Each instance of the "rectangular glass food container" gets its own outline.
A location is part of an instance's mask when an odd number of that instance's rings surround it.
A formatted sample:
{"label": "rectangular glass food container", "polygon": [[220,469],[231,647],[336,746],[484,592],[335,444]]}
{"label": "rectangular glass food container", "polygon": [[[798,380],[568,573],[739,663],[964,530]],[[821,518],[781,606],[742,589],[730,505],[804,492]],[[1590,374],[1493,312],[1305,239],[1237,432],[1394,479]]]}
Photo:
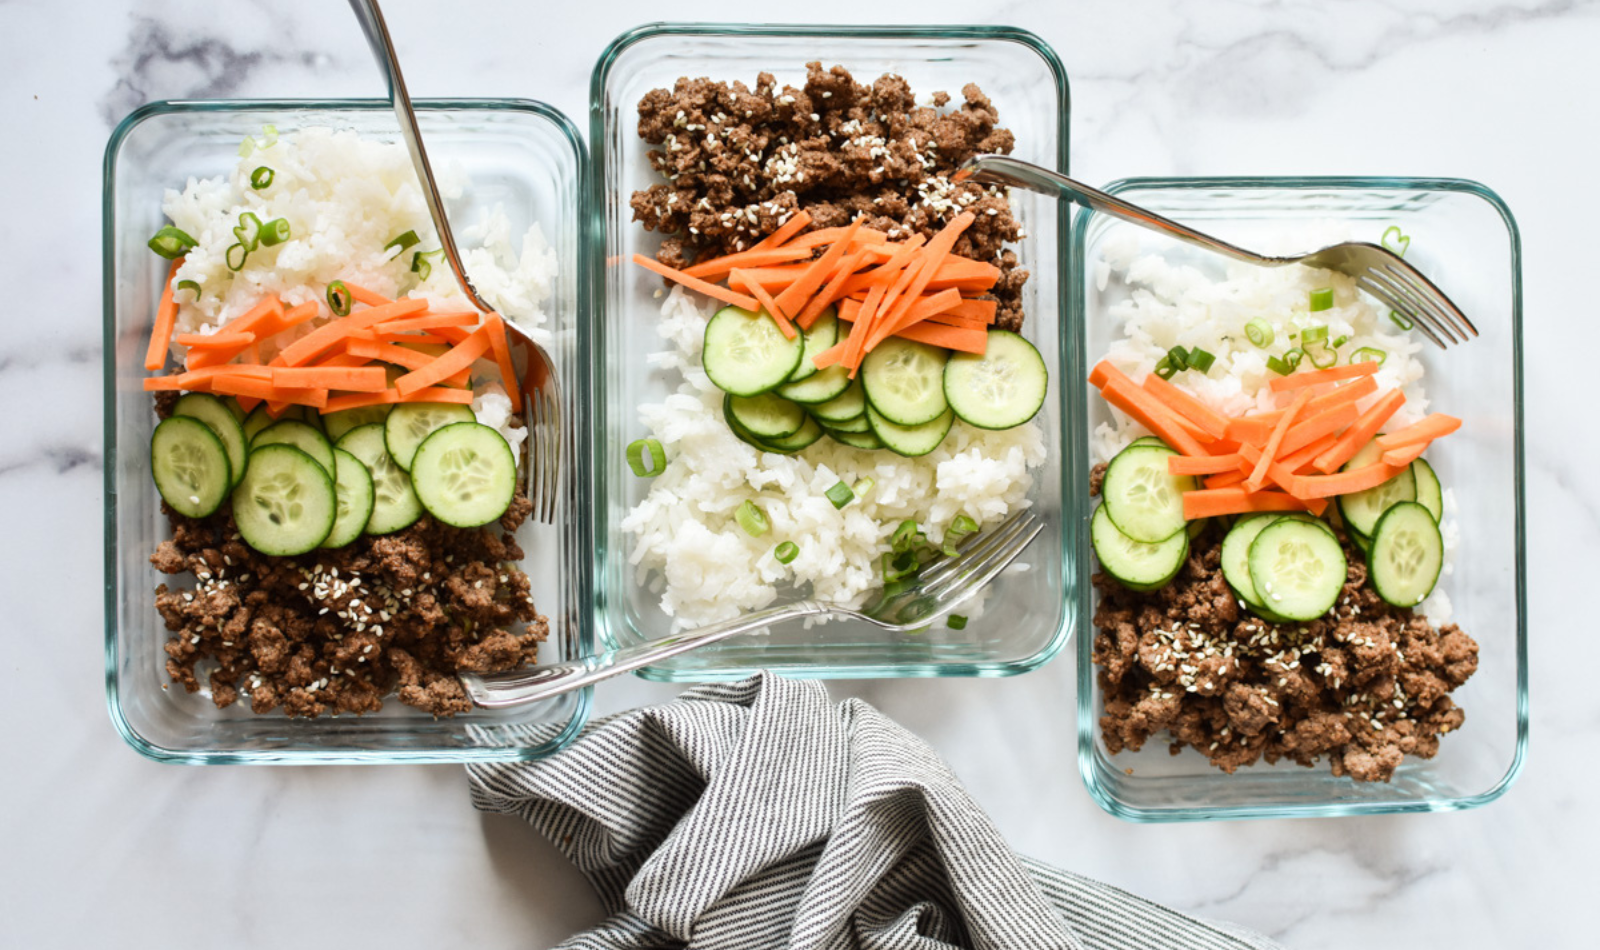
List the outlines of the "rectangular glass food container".
{"label": "rectangular glass food container", "polygon": [[[1463,727],[1441,738],[1439,754],[1431,760],[1408,758],[1389,783],[1361,783],[1331,775],[1325,760],[1312,769],[1286,762],[1249,766],[1227,776],[1190,748],[1173,757],[1159,735],[1138,752],[1108,754],[1100,736],[1101,698],[1092,653],[1095,631],[1088,621],[1078,644],[1078,744],[1080,771],[1091,795],[1107,812],[1132,821],[1175,821],[1441,811],[1476,807],[1502,796],[1521,770],[1527,746],[1528,718],[1521,401],[1521,280],[1519,235],[1510,211],[1495,193],[1474,182],[1444,179],[1362,178],[1195,178],[1125,180],[1105,189],[1134,203],[1250,249],[1274,254],[1313,250],[1284,245],[1284,230],[1321,221],[1353,226],[1360,239],[1376,242],[1394,224],[1412,239],[1405,254],[1470,316],[1482,336],[1445,352],[1427,343],[1421,354],[1430,406],[1464,419],[1464,427],[1428,456],[1445,487],[1456,494],[1460,537],[1452,573],[1439,581],[1454,604],[1454,621],[1480,644],[1479,671],[1452,696],[1467,714]],[[1220,277],[1223,259],[1099,214],[1084,211],[1073,223],[1072,299],[1091,364],[1121,332],[1109,309],[1129,293],[1119,278],[1097,287],[1096,264],[1106,243],[1128,228],[1141,231],[1142,253],[1158,252]],[[1089,619],[1099,600],[1088,581],[1093,561],[1086,543],[1078,560],[1080,615]],[[1090,388],[1078,410],[1088,431],[1110,418],[1103,400]],[[1069,488],[1077,498],[1089,498],[1086,480]]]}
{"label": "rectangular glass food container", "polygon": [[[958,97],[963,85],[975,82],[995,102],[1002,125],[1016,133],[1016,156],[1063,171],[1067,166],[1068,94],[1065,73],[1054,52],[1033,34],[1006,28],[964,27],[729,26],[724,25],[650,25],[622,35],[602,54],[590,86],[598,302],[595,348],[595,610],[599,632],[616,646],[630,645],[668,635],[671,621],[628,563],[632,540],[618,525],[650,487],[627,468],[623,448],[643,433],[637,409],[644,402],[660,401],[677,383],[649,367],[646,356],[668,345],[656,332],[660,279],[631,263],[634,253],[652,256],[663,237],[631,222],[630,195],[658,180],[645,157],[650,148],[637,134],[637,104],[646,93],[686,77],[755,83],[758,72],[772,71],[780,84],[803,85],[806,62],[844,65],[860,83],[890,72],[903,76],[920,97],[942,89]],[[1053,657],[1072,634],[1081,575],[1072,559],[1087,547],[1087,531],[1076,517],[1063,518],[1062,484],[1079,482],[1086,470],[1080,417],[1067,411],[1062,380],[1083,378],[1083,369],[1064,294],[1066,211],[1052,199],[1014,191],[1012,201],[1028,235],[1015,249],[1031,275],[1025,290],[1026,332],[1043,354],[1052,376],[1049,396],[1036,421],[1044,427],[1049,460],[1037,473],[1033,502],[1048,524],[1023,557],[1030,570],[1009,572],[998,580],[981,616],[959,632],[940,624],[912,634],[891,634],[861,623],[835,622],[805,630],[799,622],[770,628],[772,633],[703,647],[643,672],[646,677],[668,681],[731,679],[762,667],[798,676],[837,678],[1016,674],[1035,668]]]}
{"label": "rectangular glass food container", "polygon": [[[190,694],[168,680],[163,645],[169,635],[153,604],[156,584],[185,582],[156,572],[147,558],[169,532],[150,474],[148,446],[155,420],[150,395],[142,391],[143,357],[166,263],[145,246],[150,235],[166,222],[161,209],[164,190],[182,188],[189,178],[222,175],[236,160],[240,141],[271,123],[282,133],[316,125],[352,129],[370,138],[398,141],[398,128],[387,101],[162,101],[137,110],[120,124],[107,145],[104,168],[105,657],[108,706],[117,729],[136,750],[155,760],[184,763],[412,763],[534,759],[548,755],[574,737],[589,713],[588,689],[530,707],[437,719],[389,698],[379,714],[309,720],[251,713],[244,702],[219,711],[205,692]],[[553,526],[528,523],[518,534],[538,607],[550,620],[551,637],[541,653],[554,658],[578,658],[593,653],[592,620],[583,596],[589,585],[587,501],[582,495],[589,423],[581,393],[588,383],[587,249],[581,238],[586,161],[584,143],[567,117],[543,104],[524,100],[440,100],[417,102],[418,115],[435,168],[456,163],[472,180],[469,193],[449,208],[455,222],[470,223],[489,205],[501,203],[517,236],[537,220],[562,266],[546,305],[553,337],[551,352],[567,388],[565,424],[573,439],[578,471],[566,466],[569,483]]]}

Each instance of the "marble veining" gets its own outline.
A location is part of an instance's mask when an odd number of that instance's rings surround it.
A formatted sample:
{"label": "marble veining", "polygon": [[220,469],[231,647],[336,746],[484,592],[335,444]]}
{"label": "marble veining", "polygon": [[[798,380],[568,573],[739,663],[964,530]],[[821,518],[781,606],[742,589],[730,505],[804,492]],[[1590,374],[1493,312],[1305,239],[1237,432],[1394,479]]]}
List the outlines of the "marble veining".
{"label": "marble veining", "polygon": [[[983,5],[943,0],[887,8],[820,0],[786,19],[1006,23],[1032,29],[1059,51],[1072,83],[1073,172],[1091,183],[1140,174],[1420,174],[1477,178],[1498,190],[1518,217],[1524,242],[1528,561],[1534,738],[1527,771],[1504,800],[1471,813],[1354,819],[1138,827],[1106,816],[1084,794],[1075,763],[1073,652],[1040,671],[1010,680],[836,683],[834,696],[860,695],[928,738],[1020,851],[1196,913],[1231,919],[1298,947],[1584,947],[1599,829],[1592,802],[1600,755],[1600,703],[1578,669],[1595,633],[1582,601],[1600,564],[1599,455],[1582,407],[1593,303],[1590,220],[1600,208],[1588,187],[1600,138],[1593,51],[1600,42],[1600,4],[1591,0],[1356,0],[1341,4],[1228,0],[1103,4],[1029,0]],[[7,406],[0,457],[9,568],[0,578],[11,650],[0,662],[9,764],[0,773],[0,947],[171,947],[196,938],[248,950],[317,934],[384,946],[546,947],[601,914],[581,878],[525,825],[472,811],[459,768],[198,769],[150,764],[125,747],[106,719],[101,654],[100,163],[106,136],[128,111],[157,98],[374,96],[382,87],[346,5],[335,0],[113,0],[92,4],[14,0],[0,5],[7,131],[0,144],[10,226],[0,233],[13,289],[0,356],[0,401]],[[391,0],[386,6],[414,96],[524,96],[550,101],[586,129],[588,73],[607,42],[631,25],[660,19],[721,20],[735,13],[722,4],[614,2],[598,17],[585,5]],[[628,679],[596,693],[598,715],[672,697],[677,688]]]}

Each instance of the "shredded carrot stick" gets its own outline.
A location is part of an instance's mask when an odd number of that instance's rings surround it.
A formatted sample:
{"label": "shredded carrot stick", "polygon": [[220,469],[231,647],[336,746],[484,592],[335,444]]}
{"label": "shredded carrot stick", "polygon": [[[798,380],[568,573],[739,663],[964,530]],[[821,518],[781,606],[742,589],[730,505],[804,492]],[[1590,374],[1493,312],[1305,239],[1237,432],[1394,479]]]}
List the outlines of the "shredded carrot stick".
{"label": "shredded carrot stick", "polygon": [[392,404],[399,402],[399,395],[397,391],[391,388],[386,388],[380,392],[331,397],[327,402],[322,411],[327,414],[354,408],[360,408],[377,405]]}
{"label": "shredded carrot stick", "polygon": [[336,318],[290,344],[278,354],[286,366],[298,366],[307,363],[347,337],[352,332],[366,329],[381,322],[421,311],[427,306],[427,300],[412,298],[382,304]]}
{"label": "shredded carrot stick", "polygon": [[[504,387],[508,393],[516,393],[520,391],[503,319],[498,313],[491,313],[484,319],[484,327],[488,330],[490,346]],[[520,405],[520,398],[512,401]]]}
{"label": "shredded carrot stick", "polygon": [[983,320],[986,324],[993,324],[996,320],[998,304],[996,300],[988,298],[974,298],[966,297],[954,308],[949,312],[957,316],[966,317]]}
{"label": "shredded carrot stick", "polygon": [[731,291],[667,266],[641,254],[634,254],[633,262],[667,279],[700,293],[752,312],[759,310],[759,302],[751,297]]}
{"label": "shredded carrot stick", "polygon": [[1377,438],[1378,445],[1385,449],[1394,449],[1418,442],[1429,442],[1448,435],[1458,430],[1462,424],[1462,419],[1440,413],[1432,413],[1417,423]]}
{"label": "shredded carrot stick", "polygon": [[[990,324],[985,321],[952,315],[949,311],[928,314],[923,319],[930,323],[973,329],[989,330]],[[924,296],[923,301],[933,299]]]}
{"label": "shredded carrot stick", "polygon": [[[370,339],[374,342],[404,344],[416,344],[447,345],[451,342],[444,337],[428,332],[413,332],[409,333],[374,333]],[[364,334],[372,331],[359,331]],[[352,338],[358,336],[353,333]]]}
{"label": "shredded carrot stick", "polygon": [[1246,479],[1245,486],[1252,491],[1260,490],[1267,476],[1269,467],[1277,457],[1284,438],[1288,431],[1312,396],[1310,389],[1301,389],[1294,400],[1277,423],[1262,450],[1251,475]]}
{"label": "shredded carrot stick", "polygon": [[348,352],[340,352],[322,358],[308,365],[318,368],[355,367],[365,366],[371,362],[373,358],[354,355]]}
{"label": "shredded carrot stick", "polygon": [[1213,437],[1199,426],[1175,412],[1169,410],[1168,415],[1172,422],[1187,432],[1190,436],[1203,445],[1217,441]]}
{"label": "shredded carrot stick", "polygon": [[1236,470],[1208,477],[1205,481],[1206,489],[1213,489],[1237,486],[1243,483],[1248,473],[1242,470]]}
{"label": "shredded carrot stick", "polygon": [[328,398],[327,389],[299,388],[281,388],[270,382],[244,376],[223,374],[215,377],[211,380],[212,391],[216,393],[253,397],[273,403],[304,405],[320,409],[326,405]]}
{"label": "shredded carrot stick", "polygon": [[765,250],[781,246],[792,237],[800,232],[812,222],[812,216],[806,211],[801,209],[789,217],[785,222],[755,245],[751,250]]}
{"label": "shredded carrot stick", "polygon": [[[848,230],[848,225],[830,228],[824,228],[801,235],[786,242],[785,247],[815,247],[841,241]],[[882,244],[888,242],[888,235],[883,232],[864,227],[859,229],[851,240],[857,243],[869,243]]]}
{"label": "shredded carrot stick", "polygon": [[1294,451],[1282,455],[1273,465],[1282,465],[1285,470],[1293,474],[1300,474],[1310,466],[1316,457],[1337,442],[1338,435],[1330,433]]}
{"label": "shredded carrot stick", "polygon": [[394,387],[404,396],[433,385],[470,367],[472,363],[490,349],[490,335],[488,329],[480,328],[465,340],[426,366],[415,370],[396,379]]}
{"label": "shredded carrot stick", "polygon": [[866,263],[868,256],[865,252],[858,251],[844,261],[825,286],[812,299],[796,319],[796,323],[804,330],[808,330],[815,321],[827,307],[840,299],[845,282]]}
{"label": "shredded carrot stick", "polygon": [[[1267,465],[1268,477],[1280,488],[1304,501],[1313,513],[1320,515],[1327,504],[1323,499],[1305,498],[1301,496],[1295,484],[1296,473],[1280,461],[1272,461]],[[1240,447],[1239,455],[1252,467],[1260,465],[1267,457],[1262,450],[1253,445],[1246,444]],[[1259,490],[1250,488],[1248,479],[1243,486],[1248,490]]]}
{"label": "shredded carrot stick", "polygon": [[1272,391],[1279,392],[1371,375],[1377,372],[1380,364],[1375,362],[1363,362],[1300,373],[1295,373],[1273,379],[1270,384]]}
{"label": "shredded carrot stick", "polygon": [[733,270],[756,266],[782,264],[800,260],[808,260],[813,252],[807,248],[776,248],[754,249],[725,255],[685,268],[682,272],[690,276],[715,281],[726,278]]}
{"label": "shredded carrot stick", "polygon": [[470,390],[446,387],[427,387],[402,396],[397,401],[401,403],[430,402],[470,405],[475,395]]}
{"label": "shredded carrot stick", "polygon": [[406,332],[431,330],[441,327],[473,327],[477,325],[481,315],[474,311],[461,311],[446,313],[430,313],[419,316],[386,321],[375,325],[371,328],[379,334],[389,334]]}
{"label": "shredded carrot stick", "polygon": [[1400,472],[1404,466],[1395,466],[1379,461],[1370,465],[1344,472],[1316,476],[1298,475],[1294,478],[1297,494],[1307,498],[1320,498],[1348,494],[1372,488],[1382,484]]}
{"label": "shredded carrot stick", "polygon": [[784,313],[801,314],[810,298],[832,274],[834,269],[847,251],[850,240],[861,228],[861,219],[857,218],[849,227],[843,236],[829,247],[800,277],[777,297],[777,302]]}
{"label": "shredded carrot stick", "polygon": [[1194,437],[1178,423],[1177,417],[1146,392],[1119,373],[1108,378],[1102,393],[1107,400],[1142,424],[1181,454],[1191,456],[1201,456],[1209,454]]}
{"label": "shredded carrot stick", "polygon": [[188,348],[223,348],[236,347],[241,350],[257,340],[254,333],[232,333],[220,331],[212,334],[192,333],[182,333],[174,335],[173,341]]}
{"label": "shredded carrot stick", "polygon": [[1381,458],[1384,463],[1398,467],[1404,467],[1423,455],[1432,442],[1414,442],[1384,451]]}
{"label": "shredded carrot stick", "polygon": [[272,369],[272,384],[280,388],[316,388],[357,392],[377,392],[387,387],[387,377],[383,367],[280,367]]}
{"label": "shredded carrot stick", "polygon": [[875,329],[874,338],[879,341],[909,325],[908,313],[916,301],[928,286],[933,275],[949,256],[956,242],[964,231],[975,221],[975,215],[969,211],[964,211],[955,217],[930,240],[920,253],[921,261],[915,269],[915,276],[908,287],[889,312],[881,328]]}
{"label": "shredded carrot stick", "polygon": [[[905,313],[904,320],[907,326],[946,315],[950,309],[959,304],[960,298],[959,293],[952,288],[932,294],[916,297],[911,300],[911,305]],[[963,320],[953,325],[987,330],[989,325],[979,320]]]}
{"label": "shredded carrot stick", "polygon": [[1224,438],[1227,432],[1228,419],[1203,404],[1195,397],[1154,373],[1148,373],[1142,385],[1172,410],[1194,422],[1214,438]]}
{"label": "shredded carrot stick", "polygon": [[[870,291],[866,300],[862,305],[852,326],[851,331],[845,342],[843,358],[839,361],[850,367],[859,365],[860,355],[864,349],[871,325],[887,290],[887,286],[880,284]],[[819,355],[816,364],[820,367],[824,366]]]}
{"label": "shredded carrot stick", "polygon": [[[1315,397],[1308,403],[1304,410],[1306,416],[1316,415],[1342,405],[1351,404],[1378,391],[1378,383],[1370,376],[1365,376],[1349,382],[1341,384],[1330,391]],[[1246,420],[1274,423],[1281,417],[1282,409],[1277,409],[1245,416]]]}
{"label": "shredded carrot stick", "polygon": [[420,351],[399,345],[359,339],[353,339],[347,344],[346,353],[351,356],[372,360],[379,360],[413,370],[419,369],[432,363],[436,357]]}
{"label": "shredded carrot stick", "polygon": [[809,263],[766,267],[742,268],[750,278],[755,280],[770,292],[780,291],[788,287],[810,266],[810,262]]}
{"label": "shredded carrot stick", "polygon": [[746,272],[737,268],[729,273],[730,284],[742,287],[758,300],[762,309],[771,315],[786,339],[794,339],[797,334],[796,328],[778,304],[759,283],[747,277]]}
{"label": "shredded carrot stick", "polygon": [[1287,432],[1278,451],[1281,458],[1325,437],[1339,432],[1355,422],[1360,414],[1353,404],[1347,403],[1307,419],[1310,402],[1306,407],[1301,409],[1299,417],[1302,421],[1296,421]]}
{"label": "shredded carrot stick", "polygon": [[353,301],[372,307],[381,306],[394,302],[390,299],[362,286],[344,281],[344,286],[350,294]]}
{"label": "shredded carrot stick", "polygon": [[1406,400],[1402,390],[1394,389],[1387,393],[1342,434],[1338,442],[1314,461],[1313,467],[1324,474],[1332,473],[1351,458],[1376,435],[1383,425]]}
{"label": "shredded carrot stick", "polygon": [[1170,456],[1168,462],[1169,472],[1174,475],[1207,475],[1227,473],[1238,469],[1244,458],[1237,452],[1219,455],[1190,457],[1179,455]]}
{"label": "shredded carrot stick", "polygon": [[908,325],[895,332],[895,336],[958,352],[982,355],[986,352],[988,333],[986,328],[968,328],[947,326],[930,322],[921,322]]}
{"label": "shredded carrot stick", "polygon": [[1188,520],[1251,512],[1305,510],[1307,505],[1299,499],[1286,493],[1273,491],[1252,492],[1238,487],[1194,490],[1183,493],[1184,518]]}
{"label": "shredded carrot stick", "polygon": [[184,264],[185,257],[178,257],[171,262],[164,281],[145,358],[144,369],[151,371],[160,370],[166,363],[178,308],[174,295],[173,283],[176,272]]}
{"label": "shredded carrot stick", "polygon": [[1101,360],[1092,369],[1088,377],[1088,383],[1097,388],[1103,388],[1106,384],[1107,380],[1114,375],[1126,379],[1128,378],[1118,370],[1107,360]]}

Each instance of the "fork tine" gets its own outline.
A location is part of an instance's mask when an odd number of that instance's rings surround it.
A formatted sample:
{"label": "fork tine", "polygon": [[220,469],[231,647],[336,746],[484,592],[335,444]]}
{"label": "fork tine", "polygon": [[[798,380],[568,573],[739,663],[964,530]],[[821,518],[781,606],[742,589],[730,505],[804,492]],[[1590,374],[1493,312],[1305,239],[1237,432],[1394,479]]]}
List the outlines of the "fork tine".
{"label": "fork tine", "polygon": [[955,590],[975,591],[980,589],[1012,563],[1044,528],[1043,521],[1029,512],[1017,519],[1014,531],[1007,532],[1007,541],[986,551],[982,556],[970,560],[962,558],[963,563],[958,570],[949,573],[934,584],[924,586],[922,595],[940,599]]}
{"label": "fork tine", "polygon": [[1006,543],[1023,529],[1025,519],[1030,513],[1024,512],[1001,524],[992,531],[982,532],[959,550],[956,557],[943,559],[931,564],[919,576],[924,585],[935,585],[945,580],[947,575],[958,572],[978,558],[985,556],[995,548]]}
{"label": "fork tine", "polygon": [[1466,335],[1451,323],[1448,318],[1442,315],[1412,291],[1397,277],[1383,270],[1374,269],[1369,274],[1373,281],[1387,288],[1393,296],[1407,305],[1403,308],[1420,326],[1425,321],[1452,343],[1466,343]]}
{"label": "fork tine", "polygon": [[1402,288],[1411,291],[1413,295],[1431,307],[1436,314],[1465,340],[1467,333],[1475,337],[1479,335],[1476,328],[1461,310],[1422,273],[1402,260],[1389,265],[1386,270],[1391,273]]}
{"label": "fork tine", "polygon": [[548,523],[554,522],[560,494],[559,487],[563,440],[561,424],[555,394],[547,389],[545,393],[545,411],[543,415],[543,425],[546,430],[546,461],[543,466],[545,506],[544,520]]}
{"label": "fork tine", "polygon": [[[1357,280],[1358,287],[1377,298],[1391,309],[1406,314],[1412,314],[1411,309],[1383,286],[1365,275]],[[1442,349],[1449,347],[1435,332],[1428,321],[1419,321],[1412,319],[1413,325],[1422,331],[1425,336]]]}

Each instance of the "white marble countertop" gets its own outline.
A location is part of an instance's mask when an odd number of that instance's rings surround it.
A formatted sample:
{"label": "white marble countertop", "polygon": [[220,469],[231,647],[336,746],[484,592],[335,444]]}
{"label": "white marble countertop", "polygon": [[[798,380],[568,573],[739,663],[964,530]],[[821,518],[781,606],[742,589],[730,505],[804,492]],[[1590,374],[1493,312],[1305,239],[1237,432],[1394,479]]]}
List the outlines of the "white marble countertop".
{"label": "white marble countertop", "polygon": [[[819,23],[874,19],[1001,22],[1032,29],[1057,49],[1072,79],[1072,169],[1090,183],[1143,174],[1416,174],[1476,178],[1498,190],[1519,218],[1524,244],[1530,617],[1534,738],[1527,771],[1505,799],[1476,812],[1384,818],[1136,827],[1105,815],[1084,793],[1074,760],[1071,655],[1020,679],[839,684],[835,695],[860,695],[931,740],[1020,851],[1201,914],[1230,918],[1297,946],[1593,946],[1579,928],[1595,881],[1588,849],[1600,847],[1589,782],[1600,778],[1600,701],[1550,645],[1587,647],[1595,632],[1574,594],[1591,589],[1600,554],[1600,453],[1571,432],[1586,431],[1575,382],[1594,345],[1593,241],[1580,224],[1600,211],[1591,182],[1600,129],[1593,58],[1600,45],[1600,5],[1569,0],[1366,0],[1350,3],[977,4],[928,0],[900,9],[818,0],[804,14]],[[7,195],[2,257],[18,286],[11,320],[43,328],[0,344],[0,402],[9,406],[0,447],[0,494],[9,504],[5,533],[19,540],[0,585],[12,649],[0,664],[0,720],[9,723],[0,791],[0,946],[173,947],[195,938],[243,950],[315,939],[388,946],[544,947],[597,918],[600,909],[581,877],[525,825],[472,811],[460,768],[184,768],[149,763],[126,747],[108,723],[103,696],[100,599],[80,582],[100,567],[100,159],[111,127],[136,105],[158,98],[374,96],[382,88],[348,11],[336,0],[109,0],[92,4],[18,0],[0,6],[4,115],[0,171]],[[723,18],[728,7],[709,3],[573,5],[391,1],[389,14],[414,95],[538,97],[581,119],[593,60],[617,32],[644,20]],[[676,689],[625,679],[597,691],[598,714],[671,697]]]}

